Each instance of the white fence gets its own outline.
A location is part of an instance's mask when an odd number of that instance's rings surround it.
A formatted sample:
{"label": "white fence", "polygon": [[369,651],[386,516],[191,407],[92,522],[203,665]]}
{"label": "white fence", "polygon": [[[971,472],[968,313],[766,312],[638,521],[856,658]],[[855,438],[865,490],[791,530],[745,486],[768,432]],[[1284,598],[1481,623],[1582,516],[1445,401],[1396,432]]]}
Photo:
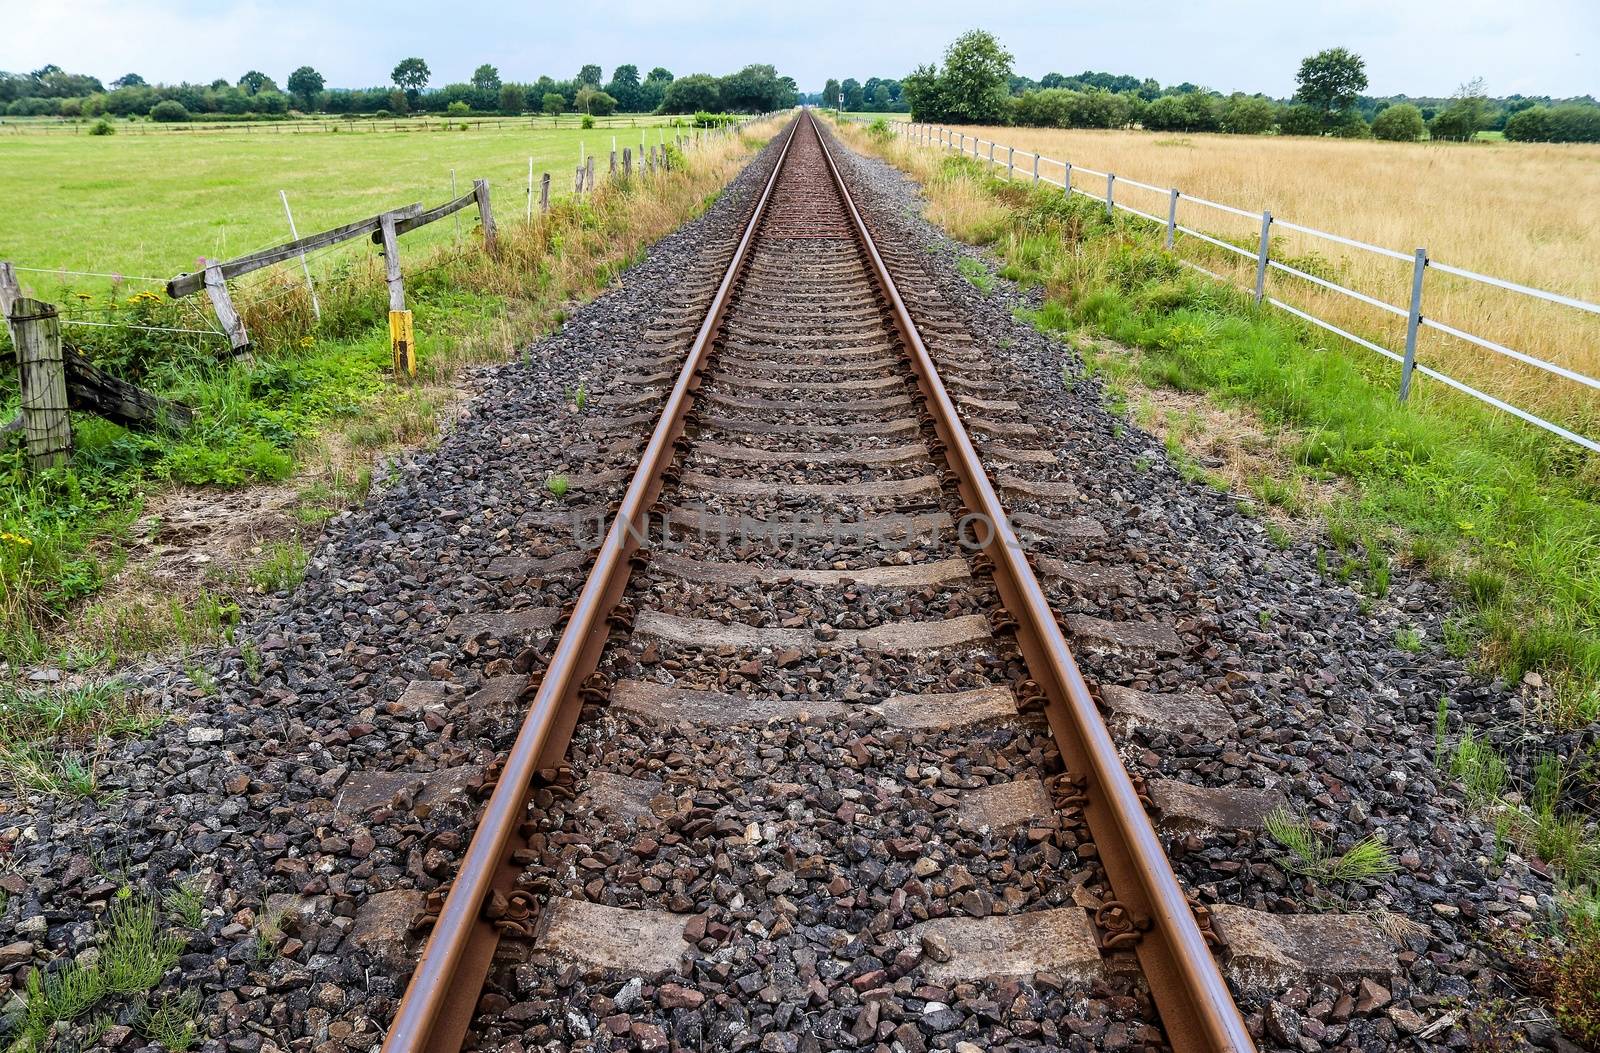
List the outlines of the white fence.
{"label": "white fence", "polygon": [[[1414,374],[1419,373],[1599,454],[1600,443],[1415,361],[1419,330],[1432,329],[1598,392],[1600,380],[1427,317],[1422,311],[1425,273],[1432,270],[1586,313],[1600,316],[1600,305],[1430,260],[1425,248],[1405,253],[1278,219],[1268,211],[1256,212],[1182,193],[1178,188],[1160,187],[988,141],[948,127],[894,121],[895,131],[907,140],[1001,166],[1014,178],[1020,159],[1030,180],[1104,201],[1108,216],[1121,209],[1165,229],[1166,246],[1173,249],[1179,232],[1254,262],[1253,297],[1401,364],[1399,399],[1408,399]],[[1408,263],[1412,266],[1410,301],[1401,307],[1271,258],[1270,239],[1274,229],[1286,230]],[[1402,352],[1362,337],[1266,293],[1268,270],[1284,273],[1406,320],[1406,337]],[[1254,252],[1178,222],[1179,201],[1260,222],[1259,244]],[[1116,200],[1119,184],[1167,196],[1167,214],[1164,218]],[[1185,259],[1182,263],[1225,283],[1231,280]],[[1080,184],[1092,180],[1092,190],[1073,183],[1075,176]]]}

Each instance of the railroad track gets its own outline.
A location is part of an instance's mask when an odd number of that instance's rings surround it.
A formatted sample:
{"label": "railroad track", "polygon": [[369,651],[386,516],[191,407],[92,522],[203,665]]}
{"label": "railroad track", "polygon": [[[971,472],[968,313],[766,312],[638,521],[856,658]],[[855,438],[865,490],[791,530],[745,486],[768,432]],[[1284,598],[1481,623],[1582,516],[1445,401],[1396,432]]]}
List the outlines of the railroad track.
{"label": "railroad track", "polygon": [[[807,112],[785,129],[775,166],[710,298],[666,324],[689,348],[665,375],[638,377],[639,395],[610,401],[625,423],[655,422],[574,604],[555,621],[559,639],[519,693],[527,711],[456,873],[428,910],[431,933],[383,1048],[394,1052],[469,1048],[814,1049],[862,1046],[916,1051],[945,1030],[950,1000],[996,1005],[997,1044],[1056,1046],[1083,996],[1110,1003],[1127,1044],[1189,1050],[1252,1050],[1252,1037],[1217,964],[1222,942],[1178,883],[1149,813],[1152,789],[1127,775],[1102,712],[1117,700],[1090,694],[1016,532],[1061,540],[1095,524],[1032,512],[1007,521],[1002,492],[1037,510],[1070,494],[1070,482],[1049,478],[1049,452],[1031,447],[1027,407],[1000,390],[971,335],[938,317],[907,250],[876,246],[824,135]],[[1159,700],[1129,690],[1118,698],[1154,721]],[[1148,624],[1121,642],[1166,647]],[[986,446],[994,471],[981,464],[972,434],[1006,440]],[[926,321],[913,320],[895,271]],[[1116,635],[1090,618],[1077,629]]]}

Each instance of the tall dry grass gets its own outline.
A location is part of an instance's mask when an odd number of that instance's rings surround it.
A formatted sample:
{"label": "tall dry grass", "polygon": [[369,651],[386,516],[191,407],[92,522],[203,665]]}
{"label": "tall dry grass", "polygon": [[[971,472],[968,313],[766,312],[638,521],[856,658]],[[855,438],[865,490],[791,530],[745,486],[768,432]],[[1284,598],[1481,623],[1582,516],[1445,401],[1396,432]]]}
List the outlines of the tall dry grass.
{"label": "tall dry grass", "polygon": [[[1409,254],[1421,246],[1433,260],[1593,302],[1600,300],[1600,145],[1397,143],[1316,139],[969,126],[958,131],[1085,167],[1216,201]],[[1429,270],[1423,298],[1424,316],[1593,377],[1600,377],[1600,317]],[[1418,361],[1591,435],[1600,430],[1600,397],[1594,390],[1436,331],[1423,330]],[[1272,244],[1274,256],[1402,308],[1408,305],[1412,264],[1277,227]],[[1276,297],[1395,350],[1403,347],[1405,320],[1274,270],[1268,288]],[[1178,222],[1254,249],[1260,221],[1181,201]],[[1253,283],[1253,263],[1189,238],[1182,250],[1211,269]],[[1117,200],[1164,218],[1168,197],[1118,183]],[[1078,175],[1074,187],[1103,196],[1104,180]],[[1059,181],[1061,168],[1045,163],[1040,174]],[[1031,178],[1030,160],[1019,165],[1018,178]]]}

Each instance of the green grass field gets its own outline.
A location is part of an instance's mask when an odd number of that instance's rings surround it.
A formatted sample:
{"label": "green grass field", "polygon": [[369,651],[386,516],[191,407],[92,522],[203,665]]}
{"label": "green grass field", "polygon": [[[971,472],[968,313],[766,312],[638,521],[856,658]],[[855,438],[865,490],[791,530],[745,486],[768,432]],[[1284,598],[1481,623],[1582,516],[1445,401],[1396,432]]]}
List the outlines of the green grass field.
{"label": "green grass field", "polygon": [[[0,167],[15,190],[12,205],[0,219],[0,256],[20,267],[118,273],[162,278],[193,269],[200,255],[224,259],[289,239],[279,190],[287,191],[301,235],[410,203],[437,204],[451,197],[451,169],[463,194],[475,178],[489,179],[495,212],[503,220],[525,212],[529,157],[533,159],[535,182],[546,170],[552,174],[552,198],[570,193],[581,146],[605,168],[614,136],[618,148],[670,140],[675,130],[665,127],[575,129],[530,128],[525,122],[485,123],[482,128],[442,130],[276,134],[239,128],[196,135],[0,135]],[[449,221],[407,235],[404,243],[423,245],[455,236]],[[48,295],[58,283],[50,275],[24,272],[20,278]],[[76,288],[91,283],[69,276],[68,284]]]}

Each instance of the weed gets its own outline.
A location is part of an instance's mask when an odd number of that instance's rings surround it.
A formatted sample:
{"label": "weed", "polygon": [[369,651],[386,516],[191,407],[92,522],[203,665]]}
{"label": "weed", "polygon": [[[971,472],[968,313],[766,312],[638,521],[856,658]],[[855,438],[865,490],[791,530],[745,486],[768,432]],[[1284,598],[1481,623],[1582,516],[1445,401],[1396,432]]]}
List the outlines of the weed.
{"label": "weed", "polygon": [[181,1053],[194,1045],[198,1038],[196,1019],[200,1006],[200,994],[198,990],[189,989],[177,994],[165,992],[155,1001],[146,1005],[140,1014],[138,1024],[140,1031],[172,1053]]}
{"label": "weed", "polygon": [[569,389],[567,397],[577,411],[581,414],[585,410],[589,400],[589,393],[586,381],[581,381],[575,390]]}
{"label": "weed", "polygon": [[550,493],[558,500],[562,500],[569,491],[569,481],[565,475],[556,474],[547,479],[546,486]]}
{"label": "weed", "polygon": [[265,962],[272,957],[283,933],[282,923],[285,911],[264,910],[258,918],[256,930],[256,957],[258,962]]}
{"label": "weed", "polygon": [[133,894],[113,898],[103,920],[104,937],[98,957],[90,964],[69,963],[66,968],[47,974],[41,969],[28,974],[19,1038],[25,1049],[44,1050],[53,1024],[74,1020],[108,997],[146,995],[177,961],[184,941],[159,931],[157,904],[149,897]]}
{"label": "weed", "polygon": [[218,689],[216,678],[204,667],[199,665],[185,665],[185,674],[196,689],[200,691],[202,695],[209,697],[216,696]]}
{"label": "weed", "polygon": [[253,641],[246,641],[240,649],[241,657],[247,678],[253,683],[259,680],[262,668],[262,658],[259,650]]}
{"label": "weed", "polygon": [[962,257],[957,264],[958,271],[969,283],[981,293],[987,296],[993,292],[995,287],[995,280],[993,275],[983,263],[970,257]]}
{"label": "weed", "polygon": [[1421,631],[1415,627],[1403,626],[1396,629],[1394,643],[1397,649],[1413,653],[1420,652],[1423,648]]}
{"label": "weed", "polygon": [[267,548],[261,561],[250,570],[249,577],[261,592],[270,593],[293,589],[302,580],[309,557],[307,551],[298,539],[272,542]]}
{"label": "weed", "polygon": [[1259,610],[1257,616],[1260,627],[1264,630],[1268,627],[1271,621],[1272,613],[1269,609],[1263,609]]}
{"label": "weed", "polygon": [[176,916],[192,929],[199,929],[203,926],[204,903],[203,893],[198,883],[191,880],[182,883],[167,892],[163,899],[163,905],[169,913]]}
{"label": "weed", "polygon": [[1313,879],[1331,882],[1356,882],[1395,872],[1397,868],[1389,848],[1379,835],[1370,835],[1358,841],[1342,853],[1335,852],[1325,839],[1315,832],[1308,821],[1298,816],[1285,807],[1281,807],[1267,818],[1267,832],[1290,852],[1282,862],[1287,870]]}
{"label": "weed", "polygon": [[1270,542],[1281,551],[1287,551],[1293,545],[1293,538],[1289,531],[1278,523],[1268,521],[1265,525],[1265,531]]}
{"label": "weed", "polygon": [[1507,771],[1504,761],[1490,744],[1476,737],[1473,727],[1466,726],[1451,761],[1451,773],[1462,781],[1470,801],[1484,806],[1498,799],[1505,787]]}
{"label": "weed", "polygon": [[1450,698],[1442,694],[1437,702],[1434,724],[1434,767],[1443,770],[1446,744]]}

